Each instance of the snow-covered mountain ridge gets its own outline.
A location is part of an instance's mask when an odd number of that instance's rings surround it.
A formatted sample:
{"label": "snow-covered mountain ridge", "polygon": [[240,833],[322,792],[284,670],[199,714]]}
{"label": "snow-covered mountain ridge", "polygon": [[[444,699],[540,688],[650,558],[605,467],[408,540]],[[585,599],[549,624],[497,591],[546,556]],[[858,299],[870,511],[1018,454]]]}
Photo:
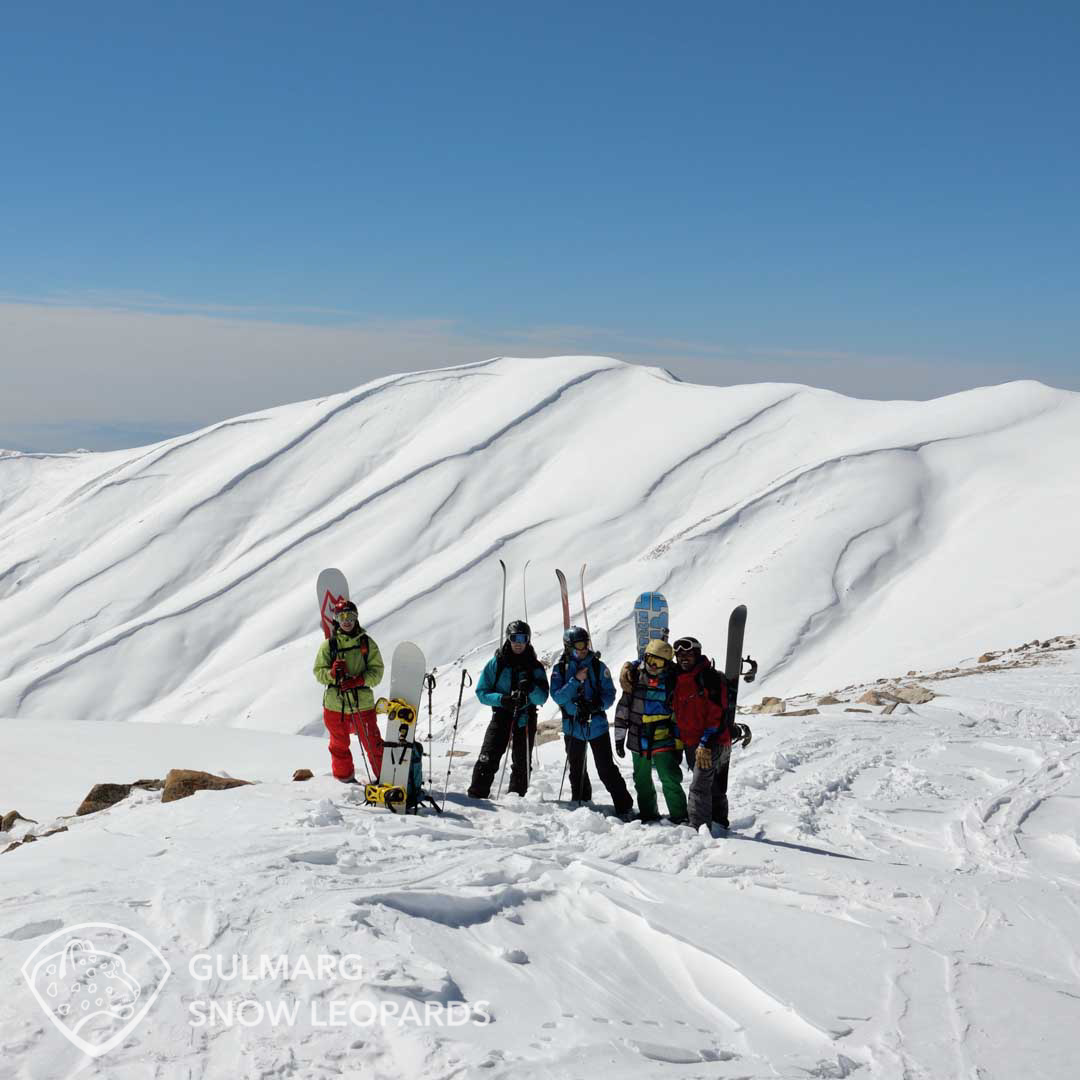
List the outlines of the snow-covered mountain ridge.
{"label": "snow-covered mountain ridge", "polygon": [[298,732],[318,720],[318,692],[309,672],[318,640],[313,581],[321,566],[339,565],[350,579],[362,620],[388,653],[397,640],[415,639],[442,672],[439,709],[445,715],[457,661],[476,671],[493,647],[496,559],[529,569],[529,614],[542,652],[557,648],[561,625],[552,568],[589,565],[590,620],[598,643],[612,662],[631,653],[630,604],[641,590],[660,587],[670,599],[675,633],[696,633],[711,653],[722,654],[727,613],[737,601],[750,606],[747,646],[762,665],[757,692],[782,695],[818,690],[891,671],[940,666],[1001,643],[1071,631],[1080,602],[1080,395],[1022,381],[925,402],[870,402],[796,385],[693,386],[663,372],[590,356],[535,360],[508,359],[384,378],[347,393],[241,417],[155,446],[107,454],[3,455],[0,465],[0,716],[164,720]]}

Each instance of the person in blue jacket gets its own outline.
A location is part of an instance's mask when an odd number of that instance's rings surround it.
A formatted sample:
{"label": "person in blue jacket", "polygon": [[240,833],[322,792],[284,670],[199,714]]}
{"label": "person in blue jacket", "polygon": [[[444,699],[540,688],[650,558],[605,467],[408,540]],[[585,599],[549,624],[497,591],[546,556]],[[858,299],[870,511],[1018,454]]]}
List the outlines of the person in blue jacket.
{"label": "person in blue jacket", "polygon": [[616,693],[609,669],[591,649],[588,632],[582,628],[572,626],[564,632],[564,654],[552,670],[551,697],[562,709],[564,738],[573,801],[582,802],[591,800],[591,787],[586,768],[586,752],[590,747],[599,778],[613,799],[615,812],[622,816],[632,811],[633,801],[621,772],[614,761],[606,711],[615,701]]}
{"label": "person in blue jacket", "polygon": [[488,798],[494,777],[507,746],[511,745],[511,772],[509,791],[524,796],[528,788],[531,756],[537,725],[537,708],[548,700],[548,681],[546,673],[531,645],[531,628],[524,621],[514,620],[507,626],[504,644],[487,664],[476,685],[477,698],[492,709],[492,714],[472,776],[468,794],[471,798]]}

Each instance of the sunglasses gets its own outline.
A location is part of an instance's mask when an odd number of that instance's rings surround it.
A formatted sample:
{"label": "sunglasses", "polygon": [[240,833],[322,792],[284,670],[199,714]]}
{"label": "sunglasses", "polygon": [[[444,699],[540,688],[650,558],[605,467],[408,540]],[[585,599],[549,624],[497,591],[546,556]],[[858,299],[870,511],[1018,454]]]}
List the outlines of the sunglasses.
{"label": "sunglasses", "polygon": [[529,644],[529,635],[522,633],[514,633],[509,636],[509,639],[512,644]]}

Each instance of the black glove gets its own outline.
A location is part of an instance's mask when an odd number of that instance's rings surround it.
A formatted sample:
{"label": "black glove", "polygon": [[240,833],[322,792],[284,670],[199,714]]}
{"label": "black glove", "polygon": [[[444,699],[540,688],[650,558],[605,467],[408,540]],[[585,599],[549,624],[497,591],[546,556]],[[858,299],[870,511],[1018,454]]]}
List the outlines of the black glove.
{"label": "black glove", "polygon": [[622,758],[625,757],[625,739],[616,739],[615,744],[615,751],[618,757]]}
{"label": "black glove", "polygon": [[520,690],[516,690],[511,693],[502,695],[500,703],[503,709],[518,711],[524,706],[527,700],[526,694]]}
{"label": "black glove", "polygon": [[526,697],[532,692],[535,687],[535,680],[531,675],[526,674],[521,676],[517,684],[516,689],[521,691]]}
{"label": "black glove", "polygon": [[752,738],[752,733],[749,725],[737,723],[733,725],[734,731],[733,742],[737,743],[741,742],[741,744],[744,748],[750,745]]}

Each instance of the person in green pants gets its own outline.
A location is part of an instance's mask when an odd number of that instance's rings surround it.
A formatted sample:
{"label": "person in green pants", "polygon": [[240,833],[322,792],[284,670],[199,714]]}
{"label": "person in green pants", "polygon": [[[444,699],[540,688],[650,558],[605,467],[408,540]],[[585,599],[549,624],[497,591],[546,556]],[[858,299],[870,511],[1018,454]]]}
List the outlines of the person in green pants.
{"label": "person in green pants", "polygon": [[665,641],[653,640],[646,647],[643,660],[625,663],[620,673],[620,685],[623,691],[615,712],[615,750],[619,758],[624,757],[629,742],[633,765],[633,776],[641,821],[658,821],[659,815],[652,770],[658,773],[670,820],[678,825],[688,820],[687,799],[683,790],[680,763],[682,748],[672,714],[672,701],[677,671],[672,647]]}

